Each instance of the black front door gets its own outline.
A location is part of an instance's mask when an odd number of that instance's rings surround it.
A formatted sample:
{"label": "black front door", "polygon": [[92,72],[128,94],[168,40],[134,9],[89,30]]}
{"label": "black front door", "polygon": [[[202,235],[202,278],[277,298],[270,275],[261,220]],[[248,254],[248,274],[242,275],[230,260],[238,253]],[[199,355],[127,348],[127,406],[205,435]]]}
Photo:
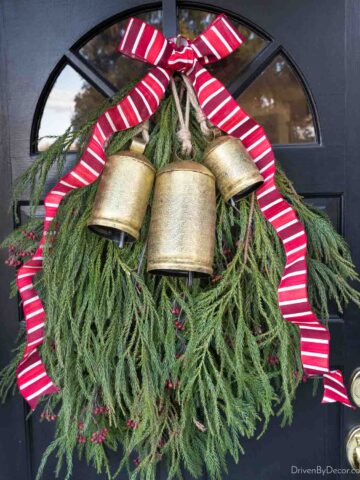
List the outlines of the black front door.
{"label": "black front door", "polygon": [[[359,103],[360,5],[356,0],[259,0],[178,2],[166,0],[161,4],[128,0],[100,2],[93,0],[79,0],[45,3],[39,0],[4,1],[0,3],[1,22],[0,29],[0,148],[1,152],[0,203],[0,233],[3,238],[13,227],[13,220],[7,210],[12,182],[33,160],[38,148],[47,148],[36,137],[57,134],[56,127],[64,129],[67,121],[75,121],[82,108],[91,108],[104,96],[110,96],[125,80],[141,73],[140,65],[133,61],[127,64],[127,70],[113,62],[100,62],[96,56],[97,48],[114,42],[114,54],[123,19],[132,14],[148,15],[147,20],[161,25],[166,35],[171,36],[177,31],[190,36],[198,29],[203,30],[213,13],[224,12],[241,25],[249,43],[233,60],[217,71],[243,106],[263,124],[275,146],[276,155],[297,189],[311,203],[325,210],[350,245],[356,265],[360,266],[360,224],[358,218],[360,166],[357,156],[360,146],[357,130],[360,123]],[[230,462],[227,479],[288,479],[295,474],[318,479],[317,467],[328,467],[334,478],[345,478],[351,474],[334,473],[331,469],[348,468],[345,452],[346,436],[350,429],[360,423],[360,413],[334,404],[320,405],[321,387],[313,397],[313,381],[308,381],[299,388],[292,427],[282,429],[276,420],[272,421],[269,430],[261,440],[244,442],[245,454],[236,465]],[[26,421],[27,410],[17,393],[1,410],[0,453],[0,480],[34,479],[43,451],[52,438],[52,425],[38,422],[38,413]],[[360,332],[357,309],[349,308],[341,317],[334,308],[330,320],[330,330],[332,335],[331,366],[343,369],[347,380],[360,361],[358,352]],[[0,352],[2,366],[8,361],[18,329],[18,313],[16,301],[8,301],[8,288],[12,274],[2,263],[0,282],[1,321]],[[75,463],[73,479],[102,479],[83,464]],[[50,460],[43,478],[53,479],[54,463]],[[26,215],[27,198],[23,198],[22,215]],[[310,473],[301,473],[301,469],[315,469]],[[168,478],[164,469],[158,478]],[[115,466],[118,457],[113,453]]]}

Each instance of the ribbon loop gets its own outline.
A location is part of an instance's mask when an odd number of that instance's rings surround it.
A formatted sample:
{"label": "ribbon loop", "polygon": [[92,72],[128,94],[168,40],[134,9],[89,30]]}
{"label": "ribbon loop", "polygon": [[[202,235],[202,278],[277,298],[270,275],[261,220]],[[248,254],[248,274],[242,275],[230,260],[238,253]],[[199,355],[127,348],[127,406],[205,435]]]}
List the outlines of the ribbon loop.
{"label": "ribbon loop", "polygon": [[194,39],[191,43],[192,47],[197,53],[197,57],[200,61],[201,64],[210,64],[226,57],[233,52],[244,43],[245,39],[234,27],[229,21],[225,15],[221,14],[215,18],[213,22],[209,25],[205,31]]}
{"label": "ribbon loop", "polygon": [[230,23],[227,19],[225,15],[218,15],[205,31],[198,36],[191,42],[184,37],[180,36],[181,40],[180,45],[177,45],[176,38],[166,39],[160,31],[146,23],[136,18],[130,18],[123,38],[118,48],[119,52],[129,57],[148,63],[161,66],[166,69],[185,73],[191,70],[195,64],[195,60],[199,60],[201,64],[207,64],[215,62],[227,56],[237,49],[245,40]]}
{"label": "ribbon loop", "polygon": [[160,31],[135,17],[130,19],[119,47],[120,52],[130,57],[155,66],[118,104],[110,108],[99,117],[88,144],[77,165],[57,183],[45,198],[45,219],[42,239],[34,256],[19,269],[17,275],[17,284],[24,307],[27,333],[27,342],[23,357],[17,368],[17,380],[20,391],[33,409],[43,394],[51,393],[58,390],[47,374],[36,348],[42,344],[45,334],[45,310],[33,286],[33,278],[43,265],[42,251],[49,228],[62,200],[71,190],[89,185],[99,177],[106,161],[105,146],[110,137],[116,132],[139,125],[155,113],[165,93],[173,71],[183,72],[192,84],[198,98],[201,109],[209,121],[220,129],[242,141],[264,178],[264,183],[257,191],[257,199],[261,212],[273,227],[282,241],[286,257],[286,264],[278,290],[279,308],[285,320],[299,326],[301,336],[300,347],[304,372],[310,375],[322,375],[324,380],[324,392],[323,403],[338,401],[348,406],[352,406],[346,392],[341,371],[329,371],[329,332],[317,319],[310,306],[307,291],[307,266],[306,262],[307,244],[306,232],[295,211],[282,197],[275,183],[276,166],[274,152],[263,128],[240,107],[221,82],[211,75],[203,66],[226,57],[242,44],[244,39],[231,24],[225,15],[219,15],[206,30],[192,41],[184,41],[178,46],[175,39],[166,39]]}

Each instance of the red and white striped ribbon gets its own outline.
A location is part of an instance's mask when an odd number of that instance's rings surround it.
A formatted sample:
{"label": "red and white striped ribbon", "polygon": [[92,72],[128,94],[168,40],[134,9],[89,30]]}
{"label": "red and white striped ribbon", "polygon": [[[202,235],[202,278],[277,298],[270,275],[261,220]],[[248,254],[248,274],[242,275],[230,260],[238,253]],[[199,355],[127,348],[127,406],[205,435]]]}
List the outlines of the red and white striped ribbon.
{"label": "red and white striped ribbon", "polygon": [[278,291],[279,308],[285,319],[299,326],[301,335],[301,357],[305,373],[309,375],[323,375],[324,389],[323,403],[338,401],[351,407],[343,381],[341,371],[329,371],[329,332],[318,320],[310,307],[307,291],[307,266],[306,262],[307,240],[304,228],[292,207],[283,199],[275,184],[275,160],[271,145],[262,127],[241,108],[228,92],[223,84],[211,75],[203,66],[226,57],[245,41],[224,15],[219,15],[204,32],[192,41],[183,40],[178,48],[174,39],[166,39],[160,31],[136,18],[130,18],[118,51],[128,56],[156,66],[130,91],[126,97],[99,117],[88,145],[78,164],[58,182],[45,198],[45,217],[43,237],[34,256],[18,270],[17,283],[23,303],[27,333],[27,343],[23,358],[17,369],[17,380],[20,391],[33,409],[42,395],[57,391],[56,387],[48,376],[36,348],[44,341],[45,313],[42,303],[33,288],[33,277],[42,266],[42,249],[47,233],[61,201],[70,190],[91,184],[99,177],[106,161],[104,148],[107,141],[115,132],[136,126],[146,120],[156,111],[169,83],[173,70],[185,73],[192,83],[202,109],[210,122],[225,132],[241,140],[266,181],[257,191],[257,198],[262,213],[273,226],[282,241],[286,255],[286,264]]}

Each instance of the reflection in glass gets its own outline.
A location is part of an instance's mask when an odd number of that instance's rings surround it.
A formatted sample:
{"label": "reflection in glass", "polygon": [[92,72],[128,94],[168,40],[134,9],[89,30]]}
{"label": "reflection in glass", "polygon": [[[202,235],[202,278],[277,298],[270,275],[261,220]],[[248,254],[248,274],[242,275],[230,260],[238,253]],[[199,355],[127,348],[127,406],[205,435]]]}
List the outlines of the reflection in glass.
{"label": "reflection in glass", "polygon": [[314,121],[305,91],[293,69],[282,55],[278,55],[268,66],[238,98],[240,105],[263,126],[268,135],[271,142],[278,144],[305,143],[311,143],[316,141]]}
{"label": "reflection in glass", "polygon": [[[207,66],[206,68],[220,80],[227,85],[233,81],[239,73],[243,71],[247,65],[251,62],[268,43],[264,38],[232,19],[232,22],[240,33],[246,39],[243,45],[234,52],[224,59]],[[179,23],[179,33],[187,38],[192,38],[201,33],[216,18],[217,14],[210,13],[205,11],[190,9],[179,9],[178,15]]]}
{"label": "reflection in glass", "polygon": [[[104,76],[110,83],[116,87],[121,88],[131,81],[139,77],[143,76],[150,67],[146,64],[126,57],[120,54],[117,49],[121,39],[123,37],[128,19],[125,19],[104,30],[94,37],[80,49],[79,53],[89,62],[91,66]],[[135,15],[136,16],[159,29],[161,29],[162,23],[162,10],[157,10]]]}
{"label": "reflection in glass", "polygon": [[[102,95],[85,81],[72,67],[66,66],[59,75],[47,99],[42,116],[38,136],[38,151],[44,151],[57,139],[51,137],[62,135],[70,125],[75,126],[85,120],[89,113],[96,109],[103,103],[104,99]],[[76,150],[77,146],[73,145],[71,150]]]}

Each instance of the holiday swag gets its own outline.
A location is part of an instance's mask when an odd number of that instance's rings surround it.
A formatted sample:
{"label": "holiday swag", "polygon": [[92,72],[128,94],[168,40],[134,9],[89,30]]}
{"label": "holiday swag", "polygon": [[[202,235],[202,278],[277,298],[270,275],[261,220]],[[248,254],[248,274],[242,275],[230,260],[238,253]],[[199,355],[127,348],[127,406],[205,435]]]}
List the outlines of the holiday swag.
{"label": "holiday swag", "polygon": [[[237,104],[223,84],[210,74],[205,65],[221,60],[241,45],[244,40],[223,14],[192,42],[182,37],[167,39],[158,30],[136,18],[130,19],[119,47],[120,53],[153,66],[141,81],[115,96],[108,105],[77,129],[70,129],[39,157],[15,184],[14,201],[30,186],[33,208],[38,205],[51,166],[62,172],[66,152],[76,140],[81,147],[79,161],[46,195],[44,224],[33,215],[26,226],[16,230],[4,243],[10,250],[9,264],[18,266],[16,281],[24,312],[25,330],[13,362],[2,371],[1,392],[4,399],[16,378],[19,391],[33,410],[41,400],[44,406],[41,418],[56,422],[56,437],[45,452],[38,474],[39,479],[49,454],[58,452],[57,475],[65,462],[67,479],[71,476],[73,449],[112,479],[125,467],[133,477],[155,478],[158,461],[166,461],[169,479],[179,477],[183,468],[197,478],[205,469],[211,478],[222,478],[227,453],[237,461],[243,438],[264,432],[272,415],[282,415],[284,424],[292,420],[292,404],[298,384],[315,375],[323,378],[323,403],[338,402],[351,407],[340,370],[329,370],[329,330],[318,318],[328,318],[327,302],[332,298],[340,309],[351,300],[360,305],[360,295],[347,283],[357,278],[346,244],[322,214],[305,205],[275,161],[272,147],[262,127]],[[107,451],[122,447],[123,457],[116,473],[109,470]],[[170,83],[172,96],[166,93]]]}

